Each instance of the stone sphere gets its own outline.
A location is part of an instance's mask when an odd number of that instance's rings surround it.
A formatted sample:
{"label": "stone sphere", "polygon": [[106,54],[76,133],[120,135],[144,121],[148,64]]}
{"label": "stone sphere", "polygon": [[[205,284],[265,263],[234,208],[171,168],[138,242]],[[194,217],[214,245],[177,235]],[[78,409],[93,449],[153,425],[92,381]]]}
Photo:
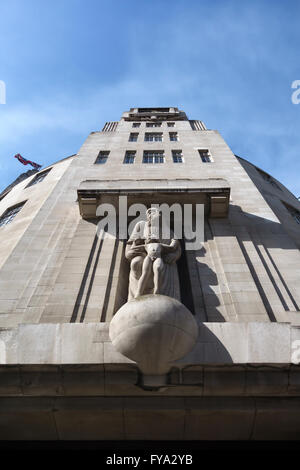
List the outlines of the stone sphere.
{"label": "stone sphere", "polygon": [[198,337],[198,326],[194,317],[188,309],[176,299],[167,296],[150,294],[130,301],[123,305],[114,316],[110,324],[109,334],[113,345],[115,349],[130,359],[138,363],[143,372],[149,374],[163,374],[169,369],[170,363],[184,357],[193,347]]}

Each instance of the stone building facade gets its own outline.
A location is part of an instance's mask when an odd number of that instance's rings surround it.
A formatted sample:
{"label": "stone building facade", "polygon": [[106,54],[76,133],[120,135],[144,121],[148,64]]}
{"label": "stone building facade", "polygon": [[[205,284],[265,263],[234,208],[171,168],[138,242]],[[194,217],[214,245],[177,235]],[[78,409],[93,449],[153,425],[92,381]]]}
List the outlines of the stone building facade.
{"label": "stone building facade", "polygon": [[[226,439],[298,439],[300,435],[300,320],[300,202],[278,180],[233,153],[219,133],[208,129],[202,121],[189,120],[184,112],[174,108],[132,108],[117,122],[107,122],[101,132],[92,132],[78,152],[12,185],[0,195],[0,439],[91,440],[162,439],[169,440]],[[116,234],[99,233],[97,211],[98,204],[111,204],[120,213],[120,195],[129,207],[134,203],[200,204],[205,208],[204,241],[198,250],[186,250],[186,240],[181,241],[182,254],[177,263],[182,304],[191,312],[198,325],[197,342],[186,355],[170,364],[164,384],[147,387],[141,377],[143,373],[138,362],[118,352],[110,340],[109,325],[115,314],[127,301],[130,264],[125,256],[126,241]]]}

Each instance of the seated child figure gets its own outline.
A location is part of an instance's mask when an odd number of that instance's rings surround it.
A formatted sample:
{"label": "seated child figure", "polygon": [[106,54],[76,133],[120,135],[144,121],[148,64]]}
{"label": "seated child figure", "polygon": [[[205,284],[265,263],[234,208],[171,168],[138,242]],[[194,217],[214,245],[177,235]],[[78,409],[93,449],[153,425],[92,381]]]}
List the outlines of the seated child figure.
{"label": "seated child figure", "polygon": [[153,270],[153,280],[154,288],[153,293],[158,295],[159,291],[159,274],[164,266],[164,262],[161,254],[171,252],[176,250],[175,243],[172,242],[168,245],[161,243],[157,240],[153,239],[146,239],[144,247],[145,251],[147,254],[143,262],[142,273],[138,283],[137,291],[135,297],[138,297],[142,295],[149,279],[151,273]]}

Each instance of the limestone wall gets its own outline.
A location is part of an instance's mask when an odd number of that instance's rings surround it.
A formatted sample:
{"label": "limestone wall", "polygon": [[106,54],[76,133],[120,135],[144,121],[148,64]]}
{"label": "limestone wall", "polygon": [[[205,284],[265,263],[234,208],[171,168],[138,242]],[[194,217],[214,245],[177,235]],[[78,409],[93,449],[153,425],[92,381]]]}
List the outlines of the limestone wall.
{"label": "limestone wall", "polygon": [[[197,252],[187,252],[186,256],[189,275],[189,285],[184,286],[192,296],[197,321],[237,322],[260,321],[287,321],[298,322],[300,300],[299,285],[299,273],[300,256],[295,241],[300,227],[284,209],[277,210],[279,202],[273,196],[271,188],[267,195],[266,183],[259,182],[259,175],[254,177],[252,168],[235,156],[217,131],[209,130],[193,130],[188,120],[176,121],[174,127],[168,128],[164,121],[161,128],[147,128],[143,121],[139,128],[132,128],[132,122],[121,120],[112,130],[90,134],[75,157],[56,164],[43,182],[26,189],[27,181],[20,183],[0,202],[1,214],[8,207],[27,199],[26,204],[11,224],[0,228],[0,283],[0,326],[13,326],[19,323],[48,323],[108,321],[117,309],[126,299],[126,278],[127,274],[123,254],[124,244],[118,240],[96,238],[96,221],[81,219],[78,208],[77,190],[81,182],[87,180],[105,180],[109,186],[109,180],[186,179],[198,179],[223,178],[229,182],[231,189],[229,217],[222,219],[207,219],[205,228],[206,240],[202,249]],[[142,151],[152,149],[165,151],[165,164],[142,164]],[[163,132],[163,142],[144,142],[144,132]],[[135,164],[123,164],[125,150],[136,150]],[[209,149],[212,159],[212,163],[202,163],[197,149]],[[171,150],[183,150],[184,164],[173,163]],[[111,152],[105,164],[94,164],[100,150]],[[284,187],[282,192],[288,203],[295,203],[295,198]],[[138,142],[128,142],[130,132],[139,132]],[[178,132],[178,142],[169,141],[169,132]]]}

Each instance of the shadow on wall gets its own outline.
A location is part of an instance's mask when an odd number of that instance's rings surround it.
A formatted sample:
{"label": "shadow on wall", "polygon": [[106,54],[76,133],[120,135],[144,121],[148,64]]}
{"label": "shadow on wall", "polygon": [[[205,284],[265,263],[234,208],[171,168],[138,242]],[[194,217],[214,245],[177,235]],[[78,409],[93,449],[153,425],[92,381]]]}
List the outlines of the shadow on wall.
{"label": "shadow on wall", "polygon": [[199,327],[199,336],[198,343],[203,350],[203,362],[214,363],[219,363],[224,364],[229,363],[233,363],[232,357],[227,349],[224,345],[212,331],[205,325],[202,323]]}
{"label": "shadow on wall", "polygon": [[[284,185],[280,186],[278,184],[274,178],[256,167],[249,162],[238,156],[239,162],[250,178],[268,205],[274,212],[282,224],[286,231],[300,249],[300,226],[297,227],[297,223],[293,219],[287,208],[284,204],[284,202],[293,207],[297,211],[299,211],[299,201],[294,194],[289,191]],[[266,179],[262,174],[268,177]],[[299,229],[297,236],[297,228]]]}
{"label": "shadow on wall", "polygon": [[[271,321],[276,321],[274,313],[268,299],[269,294],[264,289],[259,278],[259,272],[263,267],[266,280],[267,277],[275,290],[278,297],[278,302],[285,311],[299,311],[299,299],[295,298],[297,294],[294,288],[295,282],[288,283],[287,276],[296,275],[296,271],[299,266],[297,259],[299,252],[297,247],[294,242],[284,229],[281,223],[261,216],[243,211],[240,206],[231,205],[228,218],[225,220],[217,219],[213,221],[213,230],[214,236],[223,237],[235,237],[238,243],[268,314]],[[293,253],[292,258],[280,259],[281,255],[281,249],[284,256],[284,250],[289,250]],[[276,248],[276,253],[271,251]]]}
{"label": "shadow on wall", "polygon": [[[201,323],[199,326],[199,334],[197,342],[191,352],[181,360],[177,361],[179,365],[181,362],[187,363],[191,362],[191,366],[187,366],[182,369],[186,374],[186,382],[190,383],[199,378],[199,371],[195,370],[192,364],[195,360],[197,363],[206,364],[232,364],[233,360],[230,353],[224,345],[214,333],[205,324]],[[193,367],[193,370],[189,371],[189,367]]]}
{"label": "shadow on wall", "polygon": [[[284,310],[299,311],[299,302],[295,297],[294,293],[289,287],[280,268],[270,250],[274,248],[280,248],[284,250],[293,250],[297,249],[293,241],[286,233],[280,223],[252,214],[244,212],[239,206],[231,205],[228,219],[211,219],[207,222],[206,241],[212,240],[216,237],[233,237],[237,242],[271,321],[276,321],[275,315],[268,300],[268,293],[263,286],[257,273],[257,260],[259,260],[276,292],[279,300]],[[222,287],[215,271],[204,262],[207,252],[204,247],[196,253],[182,251],[182,256],[177,262],[180,274],[180,284],[182,301],[192,313],[203,312],[198,318],[202,322],[209,321],[220,322],[229,321],[220,311],[226,311],[226,303],[221,300],[225,295],[230,295],[229,291],[222,293],[222,289],[214,289],[218,286]],[[97,267],[100,258],[104,240],[95,235],[77,296],[71,321],[84,321],[93,285]],[[190,282],[188,264],[191,268],[194,276],[198,276],[199,291],[196,292],[197,307],[193,302],[191,280]],[[119,240],[116,239],[109,276],[112,280]],[[126,302],[127,289],[124,280],[117,291],[122,291],[122,298],[117,308]],[[107,306],[111,291],[111,286],[108,282],[105,296],[104,311]],[[122,272],[128,279],[129,265],[124,258],[122,266]],[[105,311],[101,315],[100,321],[107,321]],[[247,250],[246,242],[250,242],[252,253]],[[97,220],[89,221],[96,226]]]}
{"label": "shadow on wall", "polygon": [[[99,274],[97,271],[103,248],[104,240],[103,233],[100,237],[97,231],[98,220],[92,220],[85,221],[92,224],[95,226],[95,233],[85,267],[79,289],[77,294],[73,311],[70,322],[84,322],[89,305],[90,298],[97,289],[97,277]],[[110,296],[113,288],[113,283],[119,247],[120,240],[116,237],[111,252],[111,260],[106,260],[110,264],[108,276],[108,279],[104,296],[102,310],[100,307],[100,298],[99,301],[99,321],[103,322],[107,321],[106,317],[108,312]],[[123,262],[121,265],[122,270],[118,277],[118,283],[117,288],[118,296],[116,302],[118,301],[122,305],[127,300],[127,288],[122,277],[123,273],[128,279],[128,273],[126,273],[126,265],[123,270]]]}
{"label": "shadow on wall", "polygon": [[215,292],[213,288],[220,285],[216,272],[206,263],[200,261],[199,258],[204,257],[207,251],[203,246],[197,253],[195,257],[195,261],[197,266],[198,277],[199,281],[199,292],[197,293],[198,301],[198,305],[201,305],[204,312],[203,318],[200,319],[203,321],[209,321],[222,322],[226,321],[225,316],[219,311],[218,307],[226,308],[225,303],[220,301],[223,296],[220,292],[218,297]]}
{"label": "shadow on wall", "polygon": [[[221,236],[223,237],[236,236],[243,241],[252,241],[255,239],[263,243],[266,248],[270,248],[294,249],[299,250],[291,237],[285,230],[281,223],[276,220],[276,216],[274,215],[275,220],[245,211],[238,205],[230,204],[228,218],[222,219],[209,219],[210,225],[213,226],[213,232],[214,236]],[[299,237],[300,235],[300,227],[299,229]],[[273,215],[270,212],[270,217]]]}

